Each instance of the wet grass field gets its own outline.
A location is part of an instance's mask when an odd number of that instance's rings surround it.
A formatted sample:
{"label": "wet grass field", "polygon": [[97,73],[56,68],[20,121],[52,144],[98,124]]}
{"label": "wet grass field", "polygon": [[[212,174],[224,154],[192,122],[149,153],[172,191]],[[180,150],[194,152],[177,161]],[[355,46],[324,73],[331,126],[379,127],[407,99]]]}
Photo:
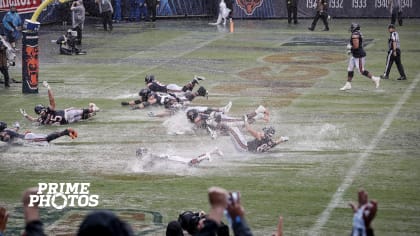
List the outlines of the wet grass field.
{"label": "wet grass field", "polygon": [[[314,32],[308,31],[310,19],[302,19],[298,25],[287,25],[287,20],[235,20],[235,33],[228,33],[228,27],[209,26],[207,20],[163,20],[152,23],[141,22],[116,24],[113,32],[103,32],[101,25],[91,22],[85,26],[82,48],[87,51],[87,55],[71,56],[58,55],[58,45],[51,42],[67,30],[61,25],[42,26],[39,35],[40,60],[39,81],[47,80],[52,87],[58,108],[87,107],[89,102],[94,102],[102,109],[92,120],[70,125],[80,133],[76,140],[65,137],[56,140],[48,146],[19,145],[15,146],[0,145],[0,205],[6,206],[12,214],[6,235],[17,235],[23,228],[21,205],[21,191],[42,182],[91,182],[90,193],[99,195],[99,208],[112,209],[133,224],[138,235],[164,235],[165,224],[174,219],[184,210],[208,210],[207,189],[213,185],[241,192],[247,219],[255,235],[270,235],[275,230],[279,214],[284,216],[284,235],[348,235],[351,229],[353,215],[347,203],[357,201],[357,189],[366,188],[370,197],[379,201],[379,209],[373,225],[377,235],[420,235],[420,164],[419,160],[420,122],[420,104],[419,19],[406,19],[403,26],[397,28],[401,38],[402,61],[408,77],[408,81],[396,81],[399,75],[394,64],[389,80],[381,81],[380,89],[375,89],[373,83],[356,72],[352,91],[339,91],[346,81],[347,63],[346,45],[350,35],[347,28],[357,19],[332,19],[330,32],[322,32],[322,21]],[[130,110],[119,103],[136,98],[139,90],[144,87],[145,74],[153,74],[162,82],[183,85],[199,74],[207,79],[199,84],[210,90],[208,99],[201,97],[194,100],[193,104],[220,107],[232,100],[230,115],[238,117],[262,104],[272,112],[269,124],[276,128],[276,135],[289,136],[290,140],[265,154],[238,153],[228,136],[221,136],[214,140],[206,134],[173,134],[188,126],[183,116],[167,118],[150,118],[147,111],[160,112],[160,107],[143,110]],[[40,85],[38,94],[21,94],[21,84],[15,82],[10,89],[0,88],[0,119],[11,125],[18,120],[23,130],[29,129],[37,133],[48,133],[65,127],[36,127],[22,117],[18,108],[24,108],[32,116],[35,103],[48,104],[47,90]],[[367,43],[366,69],[378,76],[384,71],[388,39],[387,19],[364,19],[358,21]],[[148,169],[136,154],[137,149],[144,147],[157,154],[166,153],[192,158],[218,146],[226,155],[193,168],[181,163],[159,161]],[[88,209],[42,210],[47,232],[52,236],[74,231]],[[13,78],[21,80],[21,61],[9,70]],[[261,128],[268,124],[258,123],[254,127]]]}

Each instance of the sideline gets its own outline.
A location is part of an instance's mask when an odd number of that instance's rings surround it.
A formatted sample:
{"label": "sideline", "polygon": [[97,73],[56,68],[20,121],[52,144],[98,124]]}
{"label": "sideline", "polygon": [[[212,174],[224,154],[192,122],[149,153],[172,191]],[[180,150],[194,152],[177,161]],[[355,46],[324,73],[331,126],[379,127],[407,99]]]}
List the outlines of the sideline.
{"label": "sideline", "polygon": [[369,155],[376,147],[378,143],[382,138],[389,127],[402,107],[406,102],[413,92],[420,80],[420,74],[417,74],[416,78],[413,81],[403,94],[400,99],[395,105],[390,113],[386,117],[385,121],[381,126],[378,132],[371,142],[367,148],[359,157],[354,165],[350,169],[346,175],[343,181],[334,194],[330,202],[319,217],[316,222],[309,230],[310,235],[321,235],[321,229],[326,223],[329,219],[332,212],[343,199],[343,195],[346,190],[352,185],[354,179],[361,170],[364,164],[365,160]]}

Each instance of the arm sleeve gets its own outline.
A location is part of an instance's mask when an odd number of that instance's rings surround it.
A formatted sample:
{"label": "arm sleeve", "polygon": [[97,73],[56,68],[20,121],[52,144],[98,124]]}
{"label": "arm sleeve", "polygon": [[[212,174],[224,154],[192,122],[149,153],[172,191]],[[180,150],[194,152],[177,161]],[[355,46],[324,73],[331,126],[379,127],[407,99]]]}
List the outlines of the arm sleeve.
{"label": "arm sleeve", "polygon": [[237,217],[233,223],[232,226],[234,233],[235,236],[251,236],[253,235],[250,229],[245,220],[245,219],[240,218]]}
{"label": "arm sleeve", "polygon": [[24,137],[24,135],[20,134],[17,132],[13,130],[9,129],[5,130],[5,131],[12,139],[15,138],[19,138],[23,139]]}
{"label": "arm sleeve", "polygon": [[10,25],[10,21],[9,16],[7,13],[3,18],[2,22],[5,28],[9,31],[13,31],[13,29]]}

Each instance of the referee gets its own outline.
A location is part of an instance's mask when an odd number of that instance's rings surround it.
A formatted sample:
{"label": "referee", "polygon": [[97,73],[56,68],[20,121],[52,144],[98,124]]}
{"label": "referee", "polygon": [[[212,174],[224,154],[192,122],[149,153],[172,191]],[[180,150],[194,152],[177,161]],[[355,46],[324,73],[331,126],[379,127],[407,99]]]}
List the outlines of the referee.
{"label": "referee", "polygon": [[397,80],[407,80],[404,70],[403,66],[401,62],[401,55],[400,44],[399,35],[395,28],[395,24],[391,24],[388,26],[388,30],[390,34],[390,37],[388,41],[389,48],[386,61],[386,65],[384,75],[381,76],[382,79],[389,79],[389,74],[392,66],[394,62],[396,63],[400,76]]}

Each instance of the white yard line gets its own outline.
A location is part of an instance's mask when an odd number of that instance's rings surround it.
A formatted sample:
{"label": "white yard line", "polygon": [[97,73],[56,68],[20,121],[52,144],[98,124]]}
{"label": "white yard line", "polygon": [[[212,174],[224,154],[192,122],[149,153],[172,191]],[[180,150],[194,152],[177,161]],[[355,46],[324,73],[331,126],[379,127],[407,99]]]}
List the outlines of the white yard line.
{"label": "white yard line", "polygon": [[340,185],[337,190],[334,194],[330,202],[319,217],[316,222],[308,232],[311,235],[320,235],[322,227],[326,224],[329,219],[332,212],[339,204],[343,199],[343,195],[348,188],[352,185],[353,181],[358,174],[361,170],[364,164],[365,160],[369,155],[376,147],[378,143],[383,137],[385,133],[390,126],[393,121],[402,107],[406,102],[413,92],[417,85],[420,80],[420,75],[419,73],[408,88],[405,91],[390,113],[386,117],[378,132],[371,142],[367,148],[358,158],[355,163],[350,169],[346,175],[343,181]]}

